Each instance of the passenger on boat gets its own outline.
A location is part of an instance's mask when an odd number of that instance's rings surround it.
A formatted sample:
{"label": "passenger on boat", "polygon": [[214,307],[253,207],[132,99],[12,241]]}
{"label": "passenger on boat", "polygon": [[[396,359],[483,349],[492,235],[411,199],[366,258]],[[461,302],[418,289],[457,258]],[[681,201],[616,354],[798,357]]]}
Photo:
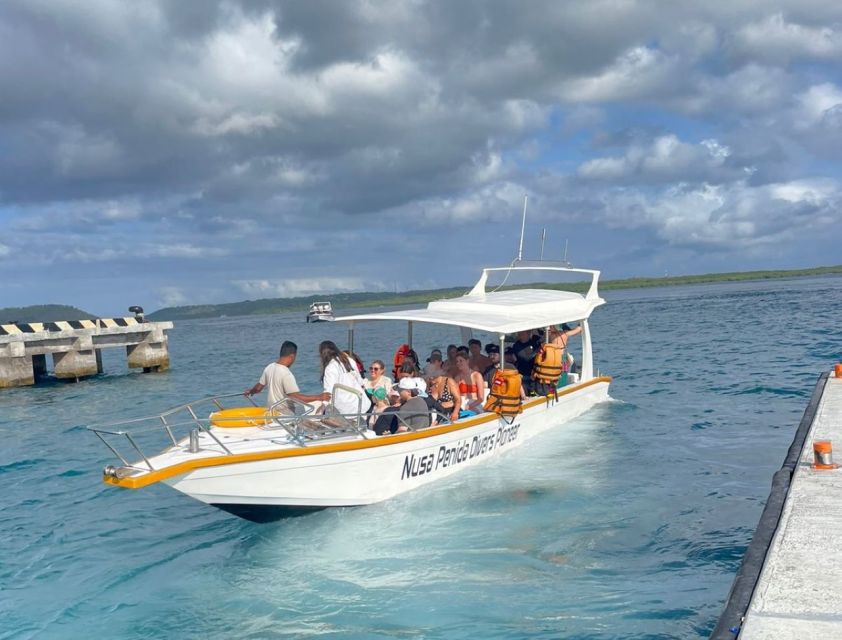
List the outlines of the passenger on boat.
{"label": "passenger on boat", "polygon": [[490,388],[494,378],[494,376],[500,367],[500,351],[499,346],[493,343],[488,343],[485,348],[490,364],[482,371],[483,378],[487,388]]}
{"label": "passenger on boat", "polygon": [[[485,349],[494,363],[483,373],[483,378],[487,389],[492,389],[495,375],[501,369],[500,360],[500,353],[498,345],[491,343],[486,345]],[[511,347],[506,347],[505,352],[507,369],[511,370],[514,366],[515,362],[513,351]],[[520,391],[522,400],[525,400],[527,397],[521,384]]]}
{"label": "passenger on boat", "polygon": [[398,370],[397,378],[396,382],[404,378],[414,378],[420,376],[421,374],[415,362],[411,358],[407,357]]}
{"label": "passenger on boat", "polygon": [[516,358],[514,354],[514,351],[512,347],[506,347],[504,351],[504,355],[503,359],[506,365],[513,367],[516,365]]}
{"label": "passenger on boat", "polygon": [[483,373],[491,364],[491,359],[488,357],[482,354],[482,343],[477,339],[474,338],[469,340],[468,344],[469,352],[469,359],[470,367],[478,372]]}
{"label": "passenger on boat", "polygon": [[416,373],[419,377],[421,374],[421,370],[419,362],[419,358],[416,352],[411,349],[407,355],[405,359],[405,363],[407,362],[411,363],[414,367]]}
{"label": "passenger on boat", "polygon": [[386,408],[376,420],[373,429],[379,436],[388,433],[398,433],[430,427],[431,422],[430,413],[426,403],[420,396],[421,387],[417,378],[402,378],[397,384],[401,400],[400,405]]}
{"label": "passenger on boat", "polygon": [[447,374],[452,377],[455,373],[456,369],[455,359],[458,348],[455,344],[450,344],[447,348],[447,359],[444,361],[443,366],[444,369]]}
{"label": "passenger on boat", "polygon": [[349,351],[344,351],[345,355],[355,364],[359,373],[362,378],[365,378],[366,373],[366,369],[364,364],[362,360],[359,355],[353,352]]}
{"label": "passenger on boat", "polygon": [[449,414],[451,421],[456,421],[459,416],[459,411],[461,407],[461,396],[458,385],[453,378],[442,372],[441,374],[432,379],[428,387],[430,397],[439,403],[439,409],[442,413]]}
{"label": "passenger on boat", "polygon": [[433,349],[430,355],[427,359],[427,364],[424,368],[423,375],[425,379],[429,380],[440,375],[443,370],[442,352],[438,349]]}
{"label": "passenger on boat", "polygon": [[329,394],[308,395],[301,393],[296,380],[290,369],[296,359],[297,353],[297,345],[290,341],[284,341],[281,346],[278,359],[265,368],[258,382],[251,388],[244,392],[245,397],[249,397],[258,393],[267,387],[267,406],[271,407],[288,396],[302,402],[308,402],[323,401],[329,399]]}
{"label": "passenger on boat", "polygon": [[484,399],[485,384],[480,373],[471,369],[468,358],[465,354],[460,352],[456,357],[457,374],[454,379],[458,385],[460,394],[462,398],[462,409],[479,413],[483,411],[482,406]]}
{"label": "passenger on boat", "polygon": [[364,388],[369,395],[372,395],[375,389],[380,388],[385,388],[385,398],[391,392],[393,383],[390,377],[385,374],[385,364],[379,359],[373,361],[369,369],[369,377],[364,380]]}
{"label": "passenger on boat", "polygon": [[331,341],[323,341],[318,348],[322,367],[322,375],[323,389],[329,401],[335,384],[340,384],[354,389],[358,389],[363,398],[362,407],[360,407],[360,396],[354,393],[340,389],[336,393],[336,397],[332,399],[334,408],[338,414],[356,414],[361,410],[364,414],[369,408],[368,399],[363,388],[363,382],[355,363]]}
{"label": "passenger on boat", "polygon": [[517,338],[513,345],[513,352],[516,359],[516,366],[522,377],[524,387],[529,394],[534,388],[533,382],[531,377],[532,373],[534,359],[539,351],[541,344],[540,338],[533,334],[532,330],[525,330],[517,333]]}
{"label": "passenger on boat", "polygon": [[557,327],[553,325],[550,329],[550,343],[561,347],[562,351],[562,361],[563,371],[558,382],[558,387],[566,385],[569,379],[569,373],[574,372],[576,365],[574,358],[567,348],[570,337],[580,334],[583,329],[581,324],[574,328],[566,324],[562,324]]}
{"label": "passenger on boat", "polygon": [[577,335],[582,332],[582,328],[581,324],[573,329],[568,324],[562,324],[557,327],[552,325],[550,328],[550,338],[549,342],[558,346],[565,350],[567,346],[569,338]]}
{"label": "passenger on boat", "polygon": [[380,414],[390,406],[388,393],[384,387],[376,387],[371,394],[372,406],[368,420],[368,424],[370,428],[373,428]]}

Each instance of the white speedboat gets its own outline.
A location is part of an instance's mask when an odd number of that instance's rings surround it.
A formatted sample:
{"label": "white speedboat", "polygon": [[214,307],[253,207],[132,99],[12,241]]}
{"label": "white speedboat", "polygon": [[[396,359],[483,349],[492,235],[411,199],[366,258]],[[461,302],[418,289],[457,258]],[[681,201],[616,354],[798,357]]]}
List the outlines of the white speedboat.
{"label": "white speedboat", "polygon": [[[104,483],[133,490],[162,482],[191,497],[250,520],[263,521],[325,507],[364,505],[379,502],[458,472],[517,447],[539,433],[562,425],[607,398],[611,377],[594,375],[589,318],[594,309],[605,302],[598,296],[598,271],[517,262],[517,266],[484,270],[478,283],[466,296],[430,302],[426,308],[337,318],[349,325],[349,348],[353,350],[354,333],[360,324],[383,321],[406,321],[410,345],[414,323],[449,325],[468,334],[478,331],[494,334],[503,346],[506,336],[518,331],[577,321],[581,323],[581,371],[555,392],[523,400],[516,415],[502,416],[490,411],[448,423],[442,416],[427,428],[381,436],[368,429],[365,415],[332,415],[330,406],[325,415],[315,416],[310,406],[287,399],[268,409],[254,405],[233,407],[228,404],[236,396],[241,404],[249,401],[239,394],[191,403],[156,416],[105,426],[90,427],[120,459],[121,464],[104,468]],[[586,274],[592,279],[586,294],[550,289],[523,288],[486,292],[488,273],[528,269]],[[157,435],[166,439],[167,446],[153,455],[146,454],[149,440]]]}
{"label": "white speedboat", "polygon": [[332,321],[335,319],[331,304],[328,300],[323,302],[315,302],[311,303],[306,319],[307,323],[316,322],[321,322]]}

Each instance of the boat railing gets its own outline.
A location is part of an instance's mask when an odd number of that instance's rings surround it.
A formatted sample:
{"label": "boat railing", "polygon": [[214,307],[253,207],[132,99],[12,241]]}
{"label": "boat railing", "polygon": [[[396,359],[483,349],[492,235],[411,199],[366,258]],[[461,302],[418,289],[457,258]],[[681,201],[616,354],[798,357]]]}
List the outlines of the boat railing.
{"label": "boat railing", "polygon": [[[331,401],[322,413],[316,414],[314,405],[287,397],[265,409],[251,398],[240,393],[223,394],[194,401],[175,407],[156,415],[130,419],[88,427],[122,463],[127,469],[147,471],[155,470],[150,458],[175,448],[182,449],[189,443],[193,433],[206,435],[220,454],[232,455],[231,446],[238,442],[235,427],[255,427],[265,431],[282,430],[289,435],[291,443],[304,446],[317,441],[352,436],[371,438],[371,432],[367,430],[366,415],[363,411],[364,391],[338,384],[334,387]],[[347,391],[357,396],[357,412],[349,414],[337,412],[334,402],[337,390]],[[223,436],[213,428],[231,428],[231,433]],[[202,447],[203,455],[207,455],[208,448]],[[130,462],[130,458],[137,458],[138,462]]]}
{"label": "boat railing", "polygon": [[[230,447],[247,440],[254,441],[253,430],[248,438],[237,438],[237,427],[253,427],[268,431],[282,430],[290,437],[282,443],[269,437],[275,444],[290,444],[303,447],[327,440],[349,437],[367,439],[376,438],[369,424],[381,414],[371,414],[363,410],[365,392],[337,383],[323,413],[316,413],[313,405],[291,398],[285,398],[266,409],[241,393],[224,394],[201,399],[175,407],[156,415],[130,419],[88,427],[122,463],[123,472],[114,469],[114,473],[155,471],[152,460],[155,456],[174,450],[202,453],[203,457],[213,452],[226,456],[234,454]],[[336,391],[344,391],[357,396],[357,411],[353,413],[340,413],[335,409]],[[417,415],[394,412],[395,420],[410,431],[416,431],[409,422]],[[441,424],[449,421],[449,416],[430,409],[430,424]],[[208,439],[199,447],[199,434]]]}
{"label": "boat railing", "polygon": [[[218,446],[221,453],[232,455],[231,449],[210,429],[218,422],[224,422],[225,418],[211,421],[210,414],[242,406],[243,401],[248,401],[247,407],[255,408],[259,406],[249,397],[245,397],[242,393],[231,393],[204,398],[169,409],[157,415],[130,419],[99,425],[91,425],[86,428],[95,434],[122,463],[126,467],[133,469],[155,470],[146,451],[153,449],[160,453],[162,438],[165,445],[164,450],[180,447],[193,430],[204,433]],[[138,455],[144,464],[145,468],[129,461],[124,452],[127,448]]]}

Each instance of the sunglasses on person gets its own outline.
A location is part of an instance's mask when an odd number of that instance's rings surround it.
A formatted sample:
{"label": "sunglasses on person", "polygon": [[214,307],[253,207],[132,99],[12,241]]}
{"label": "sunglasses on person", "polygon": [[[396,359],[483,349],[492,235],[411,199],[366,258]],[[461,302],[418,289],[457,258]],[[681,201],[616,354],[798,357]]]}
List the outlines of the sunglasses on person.
{"label": "sunglasses on person", "polygon": [[381,369],[381,368],[376,366],[372,366],[368,368],[370,369],[368,370],[373,371],[380,371]]}

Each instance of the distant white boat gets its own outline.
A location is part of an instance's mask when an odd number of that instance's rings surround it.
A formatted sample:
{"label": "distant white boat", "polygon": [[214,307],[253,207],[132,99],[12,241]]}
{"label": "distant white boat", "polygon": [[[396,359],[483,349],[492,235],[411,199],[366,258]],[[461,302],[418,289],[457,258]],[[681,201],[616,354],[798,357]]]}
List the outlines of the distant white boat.
{"label": "distant white boat", "polygon": [[308,323],[315,322],[320,322],[333,321],[335,318],[333,312],[331,303],[327,300],[322,302],[313,302],[310,306],[306,320]]}

